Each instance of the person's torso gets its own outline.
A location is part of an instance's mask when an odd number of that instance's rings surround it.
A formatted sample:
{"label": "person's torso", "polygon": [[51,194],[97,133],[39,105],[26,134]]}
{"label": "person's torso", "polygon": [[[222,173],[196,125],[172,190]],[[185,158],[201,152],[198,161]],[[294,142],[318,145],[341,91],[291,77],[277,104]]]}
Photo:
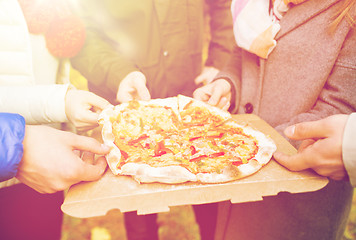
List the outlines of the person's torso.
{"label": "person's torso", "polygon": [[179,94],[191,95],[195,88],[194,79],[202,69],[202,56],[204,25],[204,4],[203,0],[195,1],[165,0],[147,0],[138,2],[134,1],[127,2],[110,0],[106,2],[106,8],[114,18],[115,24],[105,30],[106,35],[115,42],[118,49],[122,54],[126,54],[128,58],[134,61],[147,78],[147,85],[153,98],[173,96]]}
{"label": "person's torso", "polygon": [[[342,23],[335,33],[330,35],[328,29],[329,25],[324,23],[330,23],[336,6],[327,9],[319,13],[317,17],[312,16],[299,22],[292,18],[282,19],[281,24],[282,26],[281,31],[277,36],[277,46],[270,55],[267,60],[261,60],[254,55],[245,51],[242,52],[241,91],[240,101],[238,109],[238,113],[252,113],[257,114],[273,126],[286,122],[298,114],[310,111],[315,104],[334,67],[341,48],[350,29],[346,21]],[[283,25],[283,20],[289,21],[289,24]],[[285,25],[287,29],[282,29]]]}

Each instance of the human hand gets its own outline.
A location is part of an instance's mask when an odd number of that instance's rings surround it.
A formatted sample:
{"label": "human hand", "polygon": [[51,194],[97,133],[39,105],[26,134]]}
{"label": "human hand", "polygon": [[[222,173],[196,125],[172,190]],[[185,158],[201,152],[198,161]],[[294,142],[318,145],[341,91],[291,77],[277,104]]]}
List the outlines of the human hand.
{"label": "human hand", "polygon": [[219,71],[220,70],[214,67],[209,66],[205,66],[202,71],[200,75],[195,78],[195,84],[197,85],[201,84],[206,85],[212,82],[214,78],[217,74]]}
{"label": "human hand", "polygon": [[65,110],[68,120],[80,131],[85,131],[89,130],[98,126],[97,120],[102,109],[111,104],[108,101],[102,98],[91,92],[82,90],[71,89],[67,91],[65,102]]}
{"label": "human hand", "polygon": [[129,73],[121,82],[118,89],[117,96],[117,100],[122,103],[123,102],[127,102],[134,99],[139,100],[150,100],[151,98],[150,94],[146,86],[146,78],[144,74],[140,72],[136,71]]}
{"label": "human hand", "polygon": [[342,158],[342,142],[344,129],[349,115],[343,115],[334,115],[318,121],[300,123],[286,128],[284,132],[287,137],[297,140],[304,140],[300,146],[296,155],[289,156],[280,152],[276,152],[274,155],[275,160],[287,168],[292,171],[300,171],[308,168],[312,169],[320,175],[329,177],[335,180],[340,180],[347,176],[347,173],[344,166]]}
{"label": "human hand", "polygon": [[218,79],[204,86],[197,89],[193,92],[193,97],[198,100],[204,101],[213,106],[216,106],[224,110],[228,110],[229,106],[230,106],[231,96],[231,87],[229,82],[224,79]]}
{"label": "human hand", "polygon": [[[94,163],[94,154],[104,155],[108,153],[109,147],[101,144],[92,138],[77,135],[73,133],[59,130],[45,126],[26,126],[23,144],[24,149],[23,156],[18,168],[17,177],[20,181],[32,188],[41,193],[52,193],[66,189],[72,185],[81,181],[94,181],[99,179],[105,171],[107,165],[104,156],[99,157]],[[87,151],[82,158],[78,155],[78,151]]]}

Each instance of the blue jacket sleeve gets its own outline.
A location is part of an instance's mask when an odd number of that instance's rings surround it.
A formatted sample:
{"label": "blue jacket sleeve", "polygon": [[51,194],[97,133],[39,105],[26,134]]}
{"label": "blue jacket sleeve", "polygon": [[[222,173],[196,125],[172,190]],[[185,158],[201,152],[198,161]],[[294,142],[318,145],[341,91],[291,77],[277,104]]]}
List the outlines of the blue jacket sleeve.
{"label": "blue jacket sleeve", "polygon": [[0,113],[0,168],[0,181],[4,181],[16,176],[18,166],[22,158],[23,154],[23,141],[25,133],[25,121],[23,117],[17,114],[5,113]]}

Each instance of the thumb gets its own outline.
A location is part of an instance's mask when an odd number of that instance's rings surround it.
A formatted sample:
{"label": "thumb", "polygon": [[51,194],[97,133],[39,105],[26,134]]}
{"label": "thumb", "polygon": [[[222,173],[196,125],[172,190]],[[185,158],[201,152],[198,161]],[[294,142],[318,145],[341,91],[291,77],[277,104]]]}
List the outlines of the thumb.
{"label": "thumb", "polygon": [[208,102],[210,105],[217,106],[218,104],[224,96],[224,89],[219,85],[215,84],[215,86],[212,92],[210,93],[212,93],[210,98]]}
{"label": "thumb", "polygon": [[99,179],[104,173],[106,169],[107,165],[105,158],[106,157],[100,156],[102,157],[99,157],[94,165],[88,163],[84,163],[81,179],[81,181],[95,181]]}
{"label": "thumb", "polygon": [[120,89],[117,94],[116,100],[120,103],[122,103],[130,101],[134,99],[133,94],[132,96],[132,92],[128,91],[125,91]]}
{"label": "thumb", "polygon": [[151,99],[151,97],[149,91],[145,85],[138,85],[136,89],[137,93],[138,99],[146,101]]}
{"label": "thumb", "polygon": [[193,97],[198,100],[206,102],[210,99],[212,89],[211,91],[210,87],[211,89],[211,85],[207,85],[202,87],[201,87],[197,89],[193,92]]}

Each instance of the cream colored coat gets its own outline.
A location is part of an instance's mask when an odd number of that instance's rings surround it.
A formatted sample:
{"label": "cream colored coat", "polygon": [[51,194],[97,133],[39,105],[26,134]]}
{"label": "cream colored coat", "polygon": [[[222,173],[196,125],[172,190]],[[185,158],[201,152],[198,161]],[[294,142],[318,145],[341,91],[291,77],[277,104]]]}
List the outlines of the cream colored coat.
{"label": "cream colored coat", "polygon": [[0,111],[18,113],[24,116],[27,124],[35,124],[57,122],[66,122],[67,118],[65,112],[64,99],[68,88],[68,84],[54,84],[59,81],[62,83],[70,83],[66,74],[59,76],[58,72],[62,73],[63,67],[60,61],[51,55],[48,51],[45,45],[45,41],[43,35],[29,35],[26,23],[20,7],[17,0],[0,0]]}
{"label": "cream colored coat", "polygon": [[[334,33],[328,33],[329,25],[332,21],[336,10],[342,1],[334,0],[309,0],[304,3],[295,6],[289,10],[280,22],[282,28],[276,37],[277,45],[266,61],[262,60],[245,51],[237,50],[224,72],[219,75],[230,80],[234,87],[234,99],[235,105],[233,111],[237,113],[253,113],[258,115],[282,133],[283,129],[287,126],[297,122],[320,119],[329,115],[340,113],[350,113],[356,110],[356,33],[346,21],[342,22]],[[299,240],[322,239],[341,239],[345,226],[350,208],[353,190],[348,181],[330,181],[326,187],[316,192],[296,194],[281,193],[276,196],[266,197],[262,201],[239,204],[221,203],[219,207],[218,227],[216,239],[240,239],[249,240],[256,239],[271,240],[282,239]]]}

